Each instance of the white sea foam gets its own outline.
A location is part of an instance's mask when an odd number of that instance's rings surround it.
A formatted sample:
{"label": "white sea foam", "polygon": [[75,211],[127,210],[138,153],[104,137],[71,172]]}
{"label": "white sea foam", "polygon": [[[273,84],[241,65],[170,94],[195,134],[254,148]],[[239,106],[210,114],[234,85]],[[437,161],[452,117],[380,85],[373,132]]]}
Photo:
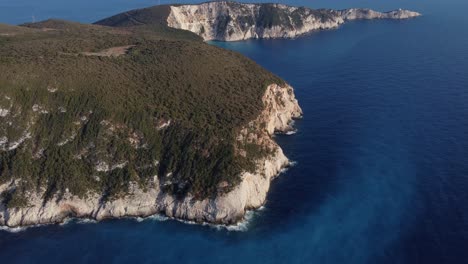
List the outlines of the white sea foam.
{"label": "white sea foam", "polygon": [[257,213],[265,210],[264,205],[256,210],[247,211],[245,216],[243,220],[233,225],[213,224],[205,222],[200,223],[195,221],[179,219],[165,216],[158,214],[147,217],[137,217],[133,218],[138,222],[149,221],[156,221],[161,222],[171,220],[175,221],[189,225],[197,225],[209,227],[218,230],[225,230],[230,231],[243,232],[247,231],[250,223]]}
{"label": "white sea foam", "polygon": [[83,219],[77,219],[76,223],[81,224],[93,224],[98,223],[98,221],[93,219],[85,218],[81,218]]}
{"label": "white sea foam", "polygon": [[294,161],[290,161],[287,167],[282,168],[279,172],[278,175],[281,175],[285,173],[292,167],[296,166],[297,164],[298,163]]}
{"label": "white sea foam", "polygon": [[18,233],[26,230],[28,228],[26,227],[12,227],[0,226],[0,230],[3,231],[4,231],[12,233]]}
{"label": "white sea foam", "polygon": [[93,219],[85,218],[65,218],[60,224],[59,222],[59,226],[65,226],[69,224],[89,224],[98,223],[98,221]]}
{"label": "white sea foam", "polygon": [[74,220],[71,218],[67,218],[65,219],[58,225],[63,226],[64,226],[72,222]]}
{"label": "white sea foam", "polygon": [[296,161],[290,161],[289,163],[289,167],[293,167],[297,165],[299,163]]}
{"label": "white sea foam", "polygon": [[162,222],[165,221],[169,220],[170,218],[166,216],[158,214],[156,214],[151,216],[145,217],[138,217],[134,218],[137,222],[141,222],[149,220]]}
{"label": "white sea foam", "polygon": [[[35,228],[47,226],[54,225],[54,223],[49,223],[51,224],[40,224],[21,227],[14,227],[0,226],[0,231],[4,231],[12,233],[17,233],[22,232],[28,230],[32,228]],[[58,223],[58,226],[66,226],[66,225],[74,223],[79,224],[83,224],[98,223],[98,221],[97,220],[82,218],[84,219],[74,218],[67,218],[62,221],[62,222]]]}
{"label": "white sea foam", "polygon": [[17,227],[14,227],[0,226],[0,231],[4,231],[12,233],[17,233],[25,231],[32,228],[42,227],[46,225],[43,224],[36,224],[38,225],[33,225]]}

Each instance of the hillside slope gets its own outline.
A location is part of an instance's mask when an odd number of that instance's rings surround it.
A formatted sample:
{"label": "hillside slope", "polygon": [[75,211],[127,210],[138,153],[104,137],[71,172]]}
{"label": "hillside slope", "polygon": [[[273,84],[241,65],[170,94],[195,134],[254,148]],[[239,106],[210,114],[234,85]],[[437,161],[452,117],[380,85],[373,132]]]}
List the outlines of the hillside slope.
{"label": "hillside slope", "polygon": [[144,216],[162,212],[171,216],[200,221],[231,223],[241,219],[246,209],[260,206],[264,201],[270,180],[289,162],[271,136],[276,131],[288,131],[291,118],[298,118],[302,114],[292,89],[280,79],[240,54],[208,45],[195,34],[161,25],[146,25],[129,28],[113,28],[54,20],[48,21],[16,27],[0,27],[0,181],[0,225],[12,226],[58,222],[69,216],[86,217],[98,219],[133,215]]}

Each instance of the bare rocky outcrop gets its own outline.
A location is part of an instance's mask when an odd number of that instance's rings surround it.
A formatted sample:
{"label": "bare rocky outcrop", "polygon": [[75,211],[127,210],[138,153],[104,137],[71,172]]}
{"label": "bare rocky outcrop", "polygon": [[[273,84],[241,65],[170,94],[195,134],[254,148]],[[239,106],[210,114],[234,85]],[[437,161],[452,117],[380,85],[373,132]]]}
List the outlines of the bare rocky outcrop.
{"label": "bare rocky outcrop", "polygon": [[293,38],[317,30],[334,29],[347,21],[361,19],[406,19],[420,16],[420,13],[400,9],[384,13],[366,9],[354,9],[338,10],[322,9],[316,10],[304,7],[296,7],[279,4],[248,4],[232,2],[217,1],[193,5],[184,5],[170,6],[170,12],[167,19],[168,26],[179,29],[188,30],[197,34],[207,40],[230,41],[236,41],[254,38]]}
{"label": "bare rocky outcrop", "polygon": [[[267,89],[263,97],[264,109],[259,116],[244,128],[239,135],[239,140],[253,140],[270,149],[272,154],[258,161],[258,166],[255,173],[245,172],[241,175],[241,182],[232,190],[215,198],[201,200],[197,200],[190,196],[180,199],[161,191],[161,184],[156,175],[149,187],[142,189],[136,184],[132,184],[129,193],[124,197],[110,201],[104,202],[100,194],[91,193],[85,198],[76,197],[67,192],[60,196],[56,196],[44,203],[44,190],[27,193],[28,205],[24,207],[8,209],[4,204],[0,204],[0,225],[12,227],[63,222],[68,217],[89,218],[99,220],[110,218],[137,216],[143,217],[158,214],[162,214],[172,217],[200,222],[205,222],[225,224],[232,224],[240,220],[245,216],[246,210],[258,208],[265,203],[271,180],[279,174],[281,170],[289,165],[289,161],[281,149],[272,138],[274,132],[289,132],[292,128],[292,120],[302,116],[302,111],[295,98],[293,88],[288,85],[271,84]],[[16,188],[18,182],[14,181],[0,186],[0,193],[4,193]]]}

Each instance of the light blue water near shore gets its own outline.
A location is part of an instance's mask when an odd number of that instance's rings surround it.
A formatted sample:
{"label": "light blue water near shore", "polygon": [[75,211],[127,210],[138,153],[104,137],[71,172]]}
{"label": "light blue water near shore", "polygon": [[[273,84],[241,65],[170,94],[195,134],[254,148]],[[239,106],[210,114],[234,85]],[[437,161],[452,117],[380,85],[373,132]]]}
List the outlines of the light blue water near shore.
{"label": "light blue water near shore", "polygon": [[[72,224],[34,228],[18,233],[0,232],[0,259],[15,263],[101,263],[222,263],[468,263],[468,122],[468,19],[462,14],[468,7],[467,1],[346,1],[289,1],[294,4],[339,8],[363,6],[384,10],[402,7],[424,12],[425,17],[404,21],[363,21],[350,23],[335,31],[318,32],[295,40],[257,40],[242,42],[213,44],[241,52],[282,77],[294,86],[305,115],[304,119],[297,122],[298,133],[292,136],[277,136],[285,153],[298,163],[274,182],[265,208],[254,214],[245,231],[240,232],[204,226],[190,225],[171,220],[161,221],[112,220],[96,224]],[[42,10],[57,10],[56,17],[73,18],[76,14],[54,0],[46,0]],[[0,0],[0,22],[22,23],[13,12],[6,12],[4,0]],[[126,9],[150,3],[146,1],[134,3],[119,0],[109,9]],[[34,6],[35,1],[23,0],[9,6]],[[103,1],[95,4],[100,14],[109,12]],[[95,14],[81,14],[83,22],[95,20]]]}

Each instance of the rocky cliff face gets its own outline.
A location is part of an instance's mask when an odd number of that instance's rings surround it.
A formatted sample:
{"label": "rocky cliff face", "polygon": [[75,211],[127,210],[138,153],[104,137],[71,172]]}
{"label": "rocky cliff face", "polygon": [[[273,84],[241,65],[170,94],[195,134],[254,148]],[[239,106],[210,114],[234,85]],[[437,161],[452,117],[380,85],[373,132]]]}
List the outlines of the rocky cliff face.
{"label": "rocky cliff face", "polygon": [[383,13],[367,9],[327,10],[315,10],[303,7],[295,7],[278,4],[246,4],[231,2],[210,2],[197,5],[190,5],[170,6],[170,12],[166,21],[170,27],[187,30],[196,33],[206,40],[235,41],[256,38],[293,38],[316,30],[333,29],[349,20],[364,19],[405,19],[420,16],[419,13],[401,9],[389,12]]}
{"label": "rocky cliff face", "polygon": [[[27,193],[28,206],[19,208],[8,209],[5,205],[0,204],[0,225],[10,226],[10,227],[61,222],[68,217],[90,218],[97,220],[130,216],[148,216],[160,213],[172,217],[200,222],[206,222],[226,224],[232,224],[242,219],[245,214],[246,210],[260,207],[265,201],[271,180],[280,173],[283,168],[289,166],[289,161],[280,148],[273,140],[272,136],[274,132],[289,132],[292,128],[292,119],[302,117],[302,111],[294,95],[292,86],[272,84],[267,89],[263,97],[264,109],[257,119],[251,122],[238,135],[238,141],[254,141],[270,149],[272,154],[257,161],[258,165],[255,173],[243,172],[240,184],[231,191],[214,198],[202,200],[197,200],[190,196],[179,199],[162,191],[163,184],[155,176],[150,186],[145,189],[140,188],[137,184],[132,184],[130,191],[126,196],[104,203],[101,195],[94,193],[89,193],[87,198],[80,198],[72,195],[68,192],[60,196],[55,196],[45,203],[43,198],[45,190]],[[13,181],[7,184],[0,185],[0,193],[14,189],[18,183]]]}

